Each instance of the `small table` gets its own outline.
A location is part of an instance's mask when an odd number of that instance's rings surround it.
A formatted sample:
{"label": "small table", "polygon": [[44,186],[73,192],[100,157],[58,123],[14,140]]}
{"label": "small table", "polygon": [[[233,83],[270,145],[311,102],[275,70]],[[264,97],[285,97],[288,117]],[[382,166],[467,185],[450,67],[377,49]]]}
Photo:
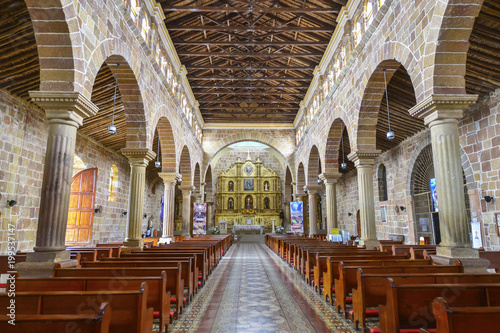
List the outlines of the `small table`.
{"label": "small table", "polygon": [[234,234],[236,230],[256,230],[260,229],[260,233],[262,236],[263,232],[263,226],[259,225],[234,225],[233,228],[233,232]]}

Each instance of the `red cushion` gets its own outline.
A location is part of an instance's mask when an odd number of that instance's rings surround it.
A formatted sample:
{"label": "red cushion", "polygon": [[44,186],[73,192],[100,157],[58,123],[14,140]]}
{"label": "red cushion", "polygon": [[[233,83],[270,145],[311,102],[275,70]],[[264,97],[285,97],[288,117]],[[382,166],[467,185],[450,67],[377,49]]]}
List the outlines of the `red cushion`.
{"label": "red cushion", "polygon": [[198,286],[201,286],[201,281],[198,281]]}
{"label": "red cushion", "polygon": [[346,297],[346,303],[352,303],[352,297]]}
{"label": "red cushion", "polygon": [[[400,329],[400,333],[419,333],[419,329]],[[371,333],[380,333],[381,331],[381,329],[379,328],[372,328],[368,331]],[[426,329],[430,332],[436,332],[436,329]]]}
{"label": "red cushion", "polygon": [[153,317],[156,318],[158,318],[160,316],[160,312],[158,311],[154,311],[153,313]]}
{"label": "red cushion", "polygon": [[370,328],[369,332],[372,333],[381,333],[381,329],[379,328]]}
{"label": "red cushion", "polygon": [[0,284],[0,288],[6,288],[7,286],[7,284]]}
{"label": "red cushion", "polygon": [[[177,302],[177,298],[175,297],[173,297],[170,299],[171,303],[176,303]],[[186,302],[186,298],[184,296],[183,298],[183,302],[185,303]]]}
{"label": "red cushion", "polygon": [[353,316],[354,312],[355,311],[351,310],[348,312],[351,317]]}
{"label": "red cushion", "polygon": [[379,316],[379,310],[377,309],[366,309],[365,312],[366,316]]}
{"label": "red cushion", "polygon": [[170,317],[174,317],[175,313],[174,311],[170,311]]}

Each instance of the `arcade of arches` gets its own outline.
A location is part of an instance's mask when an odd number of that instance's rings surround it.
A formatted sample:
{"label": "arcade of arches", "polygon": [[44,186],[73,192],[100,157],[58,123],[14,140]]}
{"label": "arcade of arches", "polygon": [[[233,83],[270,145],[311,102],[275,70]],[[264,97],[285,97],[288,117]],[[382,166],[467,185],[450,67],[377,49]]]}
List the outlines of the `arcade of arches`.
{"label": "arcade of arches", "polygon": [[[402,239],[405,244],[417,244],[422,239],[439,246],[436,255],[443,258],[478,258],[478,246],[490,251],[500,251],[500,6],[497,0],[340,0],[270,1],[190,1],[132,0],[68,1],[9,1],[0,8],[0,223],[0,252],[6,253],[14,237],[16,250],[30,252],[32,262],[53,264],[70,260],[65,245],[94,246],[98,243],[123,242],[125,251],[142,249],[145,235],[167,242],[175,236],[193,236],[192,202],[207,203],[207,231],[224,220],[242,224],[249,219],[271,232],[271,219],[290,230],[290,201],[305,202],[305,235],[328,234],[337,228],[357,237],[361,246],[376,247],[380,240]],[[267,173],[239,175],[247,163],[251,167]],[[252,194],[245,193],[245,177],[255,181]]]}

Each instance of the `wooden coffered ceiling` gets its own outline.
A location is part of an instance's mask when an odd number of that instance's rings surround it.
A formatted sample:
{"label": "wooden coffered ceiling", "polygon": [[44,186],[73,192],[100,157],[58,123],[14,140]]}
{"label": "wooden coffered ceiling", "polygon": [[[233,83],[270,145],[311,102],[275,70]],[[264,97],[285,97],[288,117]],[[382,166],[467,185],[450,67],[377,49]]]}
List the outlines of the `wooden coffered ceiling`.
{"label": "wooden coffered ceiling", "polygon": [[188,79],[195,96],[200,104],[200,110],[205,122],[256,122],[289,123],[293,122],[313,76],[313,69],[318,65],[335,29],[337,15],[347,0],[304,0],[300,1],[288,0],[204,0],[160,1],[166,16],[165,23],[181,61],[188,69]]}

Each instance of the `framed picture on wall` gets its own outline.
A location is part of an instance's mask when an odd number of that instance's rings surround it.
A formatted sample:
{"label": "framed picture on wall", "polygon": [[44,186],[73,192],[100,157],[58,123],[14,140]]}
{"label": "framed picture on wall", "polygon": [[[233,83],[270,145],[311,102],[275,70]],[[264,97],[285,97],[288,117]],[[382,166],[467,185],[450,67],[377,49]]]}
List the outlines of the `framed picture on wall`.
{"label": "framed picture on wall", "polygon": [[500,213],[495,213],[495,228],[498,236],[500,237]]}
{"label": "framed picture on wall", "polygon": [[381,206],[381,210],[380,208],[381,214],[381,221],[382,223],[386,223],[387,222],[386,213],[386,206]]}

